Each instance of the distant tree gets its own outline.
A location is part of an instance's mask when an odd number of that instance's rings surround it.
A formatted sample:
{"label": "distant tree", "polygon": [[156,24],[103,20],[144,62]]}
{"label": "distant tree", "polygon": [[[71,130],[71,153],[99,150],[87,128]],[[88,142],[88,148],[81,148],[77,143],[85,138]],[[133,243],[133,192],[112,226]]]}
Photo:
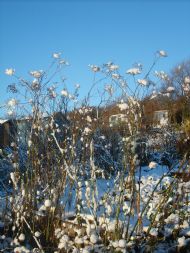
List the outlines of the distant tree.
{"label": "distant tree", "polygon": [[160,92],[162,94],[169,98],[171,110],[172,111],[171,113],[172,121],[178,123],[184,121],[185,119],[190,117],[190,60],[187,60],[175,66],[167,76],[167,78],[162,79],[162,82]]}
{"label": "distant tree", "polygon": [[183,62],[177,65],[171,70],[170,74],[168,74],[168,78],[163,79],[163,82],[161,87],[161,91],[167,91],[168,87],[174,87],[175,89],[173,92],[174,95],[178,97],[183,96],[188,93],[189,93],[190,90],[187,88],[189,88],[190,80],[190,60],[186,60],[188,61],[183,61]]}

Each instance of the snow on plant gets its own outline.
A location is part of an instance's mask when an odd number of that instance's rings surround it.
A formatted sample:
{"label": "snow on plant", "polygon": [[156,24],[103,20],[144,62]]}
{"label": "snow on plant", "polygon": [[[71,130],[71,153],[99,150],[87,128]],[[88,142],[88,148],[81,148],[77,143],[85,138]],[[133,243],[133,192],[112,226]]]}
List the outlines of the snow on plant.
{"label": "snow on plant", "polygon": [[7,104],[7,105],[11,107],[15,107],[17,103],[18,103],[16,99],[10,99]]}
{"label": "snow on plant", "polygon": [[185,92],[189,92],[190,90],[190,77],[188,76],[187,75],[184,79],[184,84],[183,82],[182,87],[184,91]]}
{"label": "snow on plant", "polygon": [[169,86],[167,89],[168,92],[172,92],[175,91],[175,87]]}
{"label": "snow on plant", "polygon": [[[59,52],[52,54],[53,62],[47,70],[34,70],[29,72],[29,77],[23,78],[14,75],[14,70],[6,70],[6,74],[13,76],[18,82],[13,86],[9,86],[9,91],[13,94],[17,94],[18,100],[12,98],[7,104],[7,108],[15,106],[17,110],[15,142],[8,158],[13,167],[10,175],[12,190],[8,195],[7,213],[10,213],[10,218],[5,220],[12,231],[12,238],[9,243],[10,247],[16,251],[27,252],[26,244],[38,248],[39,252],[46,252],[46,247],[51,252],[112,252],[117,251],[124,252],[128,249],[134,250],[135,241],[141,247],[143,236],[147,235],[145,243],[150,243],[152,238],[155,245],[160,239],[159,235],[174,234],[185,224],[189,218],[189,204],[184,202],[184,198],[188,197],[189,183],[179,182],[176,178],[169,180],[169,174],[173,168],[159,178],[153,176],[145,177],[142,165],[146,150],[145,145],[142,140],[145,136],[143,129],[143,112],[142,99],[151,87],[150,74],[158,59],[167,55],[162,49],[147,73],[143,73],[142,65],[138,64],[128,69],[127,75],[122,75],[117,64],[110,62],[101,66],[89,65],[94,76],[92,85],[86,97],[82,101],[78,101],[80,85],[76,85],[73,92],[67,89],[65,78],[55,82],[56,73],[61,73],[68,64]],[[119,113],[125,115],[125,121],[116,123],[116,127],[110,127],[109,122],[105,122],[107,109],[113,102]],[[98,106],[91,106],[91,97],[96,87],[103,87]],[[157,160],[151,160],[148,166],[148,171],[156,170],[159,166]],[[183,173],[187,166],[186,160],[178,167],[178,171]],[[157,76],[161,79],[167,78],[164,72],[157,72]],[[21,153],[26,157],[21,167]],[[147,136],[153,147],[157,144]],[[135,80],[136,74],[143,76]],[[188,235],[189,231],[184,230],[183,234]],[[130,85],[132,77],[134,86]],[[188,212],[184,214],[184,206]],[[167,92],[173,92],[171,88]],[[179,193],[175,196],[174,191]]]}
{"label": "snow on plant", "polygon": [[152,161],[152,162],[149,163],[149,168],[152,169],[156,167],[157,165],[157,163]]}
{"label": "snow on plant", "polygon": [[155,71],[155,76],[162,80],[168,80],[168,76],[167,73],[166,73],[163,71]]}
{"label": "snow on plant", "polygon": [[145,86],[149,83],[148,82],[146,79],[138,79],[137,81],[140,85]]}
{"label": "snow on plant", "polygon": [[10,68],[11,69],[6,69],[5,72],[5,74],[10,76],[14,75],[15,71],[14,69]]}
{"label": "snow on plant", "polygon": [[167,57],[168,56],[166,52],[167,51],[161,50],[159,51],[158,52],[159,56],[162,57]]}
{"label": "snow on plant", "polygon": [[128,69],[126,72],[127,74],[136,75],[141,73],[141,70],[138,68],[130,68],[132,69]]}

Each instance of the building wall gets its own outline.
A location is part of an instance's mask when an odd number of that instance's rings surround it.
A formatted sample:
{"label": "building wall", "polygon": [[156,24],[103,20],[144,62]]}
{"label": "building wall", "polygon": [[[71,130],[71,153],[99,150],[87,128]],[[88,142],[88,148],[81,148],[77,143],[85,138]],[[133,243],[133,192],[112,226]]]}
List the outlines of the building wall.
{"label": "building wall", "polygon": [[17,122],[10,120],[8,120],[2,123],[0,123],[0,148],[3,148],[8,147],[12,144],[10,143],[13,142],[15,138],[16,129],[16,125],[14,124]]}
{"label": "building wall", "polygon": [[160,111],[156,111],[154,112],[154,116],[153,120],[154,126],[158,127],[165,126],[169,123],[169,115],[168,110],[158,110]]}

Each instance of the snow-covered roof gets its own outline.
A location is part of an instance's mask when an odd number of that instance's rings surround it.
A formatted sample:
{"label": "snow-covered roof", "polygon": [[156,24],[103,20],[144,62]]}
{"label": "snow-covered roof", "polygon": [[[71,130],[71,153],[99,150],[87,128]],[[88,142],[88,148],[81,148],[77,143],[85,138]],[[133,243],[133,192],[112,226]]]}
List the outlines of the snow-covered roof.
{"label": "snow-covered roof", "polygon": [[7,119],[0,119],[0,124],[3,124],[9,120]]}
{"label": "snow-covered roof", "polygon": [[168,110],[156,110],[158,111],[154,111],[154,113],[161,112],[168,112]]}

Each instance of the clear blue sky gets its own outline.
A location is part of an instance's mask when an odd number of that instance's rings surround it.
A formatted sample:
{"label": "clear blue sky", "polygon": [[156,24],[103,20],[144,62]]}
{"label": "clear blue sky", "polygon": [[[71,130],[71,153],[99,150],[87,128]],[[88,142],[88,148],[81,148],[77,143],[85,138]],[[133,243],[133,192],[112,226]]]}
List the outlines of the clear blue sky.
{"label": "clear blue sky", "polygon": [[45,69],[51,61],[51,54],[54,52],[63,52],[63,56],[71,63],[71,65],[65,75],[68,77],[70,85],[77,83],[81,85],[83,95],[87,91],[91,84],[92,76],[88,68],[88,64],[100,64],[112,60],[121,66],[123,72],[135,62],[141,62],[147,67],[151,64],[154,52],[159,49],[165,49],[168,53],[169,57],[161,61],[157,67],[158,71],[162,69],[168,71],[175,65],[183,60],[190,58],[190,23],[189,19],[190,1],[181,0],[154,0],[150,1],[142,0],[127,1],[117,0],[90,0],[86,1],[74,0],[66,1],[62,0],[27,0],[23,1],[15,0],[0,0],[0,89],[1,94],[0,103],[9,96],[6,93],[6,86],[13,80],[3,74],[6,68],[13,67],[21,75],[26,76],[27,71],[35,69]]}

